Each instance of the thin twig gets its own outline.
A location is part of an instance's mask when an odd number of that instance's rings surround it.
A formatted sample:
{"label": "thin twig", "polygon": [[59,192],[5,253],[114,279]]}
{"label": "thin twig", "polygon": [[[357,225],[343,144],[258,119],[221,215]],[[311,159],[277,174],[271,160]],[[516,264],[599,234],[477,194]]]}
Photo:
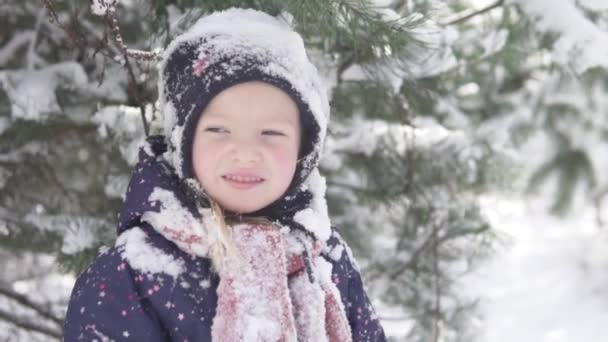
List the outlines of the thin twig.
{"label": "thin twig", "polygon": [[52,0],[41,0],[44,5],[47,9],[49,13],[51,23],[53,23],[60,27],[66,33],[74,47],[81,47],[87,45],[82,43],[82,37],[79,37],[77,33],[73,30],[67,27],[59,21],[58,16],[53,5]]}
{"label": "thin twig", "polygon": [[457,18],[449,20],[446,22],[439,24],[442,26],[447,26],[457,24],[468,20],[476,16],[483,14],[492,10],[496,8],[504,5],[504,0],[499,0],[481,9],[465,14],[458,14]]}
{"label": "thin twig", "polygon": [[113,12],[109,11],[106,14],[106,21],[108,25],[111,29],[113,33],[115,43],[118,48],[124,55],[135,59],[141,61],[157,61],[161,59],[161,57],[158,53],[151,51],[146,51],[134,49],[129,49],[124,43],[124,41],[120,32],[120,28],[116,19]]}
{"label": "thin twig", "polygon": [[410,258],[397,269],[392,272],[389,276],[389,280],[394,280],[398,277],[407,269],[412,267],[418,260],[420,256],[428,247],[433,241],[433,232],[430,233],[422,243],[411,253]]}
{"label": "thin twig", "polygon": [[126,53],[124,56],[125,60],[125,66],[128,71],[131,82],[131,89],[140,110],[140,114],[142,119],[145,135],[147,138],[149,135],[149,125],[145,116],[145,108],[144,103],[141,97],[140,91],[140,87],[136,79],[131,65],[129,61],[129,57]]}
{"label": "thin twig", "polygon": [[341,85],[343,80],[343,73],[351,66],[352,66],[355,60],[353,54],[348,54],[340,63],[338,66],[336,74],[337,82],[338,85]]}
{"label": "thin twig", "polygon": [[114,15],[114,11],[107,10],[105,18],[107,23],[113,33],[114,41],[118,49],[123,53],[125,64],[124,64],[129,74],[131,81],[131,85],[132,93],[139,107],[145,133],[146,137],[149,136],[149,125],[145,116],[145,107],[142,98],[139,86],[129,59],[131,57],[137,60],[148,61],[155,61],[160,59],[159,55],[153,52],[144,52],[146,51],[128,49],[123,40],[117,20]]}
{"label": "thin twig", "polygon": [[434,229],[411,255],[410,258],[397,269],[392,272],[389,276],[389,280],[394,280],[402,274],[406,270],[416,264],[421,254],[434,242],[440,245],[449,240],[459,237],[467,235],[473,235],[480,234],[489,229],[488,226],[482,226],[481,228],[473,229],[467,229],[461,230],[455,233],[448,234],[438,237],[436,241],[434,241]]}

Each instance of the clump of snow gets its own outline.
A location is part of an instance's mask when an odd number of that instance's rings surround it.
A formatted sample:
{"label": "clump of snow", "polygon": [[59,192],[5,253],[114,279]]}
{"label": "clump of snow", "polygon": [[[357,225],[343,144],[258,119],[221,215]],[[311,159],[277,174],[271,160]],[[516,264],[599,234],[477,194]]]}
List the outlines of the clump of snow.
{"label": "clump of snow", "polygon": [[[182,249],[192,254],[204,257],[208,257],[210,244],[213,237],[212,231],[220,229],[214,225],[208,227],[211,223],[207,220],[200,220],[194,217],[187,208],[182,205],[171,191],[156,187],[150,195],[148,200],[152,202],[160,202],[160,212],[151,211],[145,212],[142,216],[142,221],[147,222],[157,231],[164,236],[175,243]],[[213,214],[209,211],[204,213],[206,217]]]}
{"label": "clump of snow", "polygon": [[209,279],[204,279],[199,282],[199,286],[204,289],[208,289],[209,288],[211,284]]}
{"label": "clump of snow", "polygon": [[437,75],[454,68],[458,65],[458,61],[452,50],[452,46],[461,38],[457,29],[450,26],[442,27],[432,20],[426,20],[412,31],[413,36],[423,44],[423,46],[408,52],[411,53],[405,58],[400,58],[405,61],[406,68],[411,78],[418,79]]}
{"label": "clump of snow", "polygon": [[480,43],[484,50],[484,54],[478,57],[481,60],[489,57],[499,51],[503,49],[506,44],[509,33],[508,29],[499,29],[492,32],[484,37],[483,38]]}
{"label": "clump of snow", "polygon": [[125,175],[109,175],[106,180],[104,188],[104,192],[108,197],[113,198],[124,198],[128,185],[129,181],[129,177]]}
{"label": "clump of snow", "polygon": [[7,222],[3,220],[0,220],[0,235],[8,235],[10,232],[8,228]]}
{"label": "clump of snow", "polygon": [[29,223],[33,224],[41,229],[51,232],[57,232],[62,238],[62,245],[61,252],[65,254],[74,254],[91,247],[96,243],[96,237],[94,232],[104,227],[110,226],[105,220],[83,216],[53,215],[44,215],[44,210],[38,209],[43,207],[37,207],[36,211],[25,216],[24,220]]}
{"label": "clump of snow", "polygon": [[608,3],[604,0],[578,0],[577,2],[578,4],[591,10],[597,11],[608,10]]}
{"label": "clump of snow", "polygon": [[99,16],[103,16],[107,14],[111,13],[115,11],[115,7],[118,1],[119,0],[92,0],[90,7],[93,14]]}
{"label": "clump of snow", "polygon": [[6,184],[8,180],[12,175],[12,172],[8,169],[1,167],[0,168],[0,189],[2,189]]}
{"label": "clump of snow", "polygon": [[352,267],[359,273],[361,273],[361,269],[356,259],[355,258],[351,248],[350,247],[342,238],[337,232],[334,232],[334,236],[336,236],[340,242],[340,245],[343,246],[346,253],[350,261]]}
{"label": "clump of snow", "polygon": [[143,273],[150,273],[154,274],[161,273],[165,273],[177,279],[184,270],[184,264],[183,260],[177,259],[158,248],[149,244],[147,235],[140,227],[134,227],[122,233],[118,238],[115,245],[120,249],[122,257],[127,260],[132,268]]}
{"label": "clump of snow", "polygon": [[[537,19],[537,24],[541,30],[557,33],[559,37],[553,47],[553,57],[556,62],[565,66],[572,66],[576,72],[581,73],[590,68],[597,66],[608,68],[608,33],[583,15],[572,0],[564,0],[547,2],[543,0],[508,0],[507,3],[518,4],[524,12]],[[593,7],[600,3],[593,1],[584,1],[585,5]]]}
{"label": "clump of snow", "polygon": [[414,127],[397,123],[392,123],[382,120],[370,120],[355,116],[343,127],[336,127],[335,134],[329,138],[326,147],[326,165],[333,169],[341,166],[339,154],[345,152],[358,152],[369,156],[388,146],[398,153],[403,154],[412,149],[428,148],[441,143],[447,143],[462,146],[466,146],[467,139],[465,133],[459,130],[450,130],[438,123],[435,119],[422,117],[418,117],[413,121]]}
{"label": "clump of snow", "polygon": [[[108,106],[101,109],[93,116],[92,121],[98,125],[99,136],[104,137],[112,136],[118,143],[122,156],[130,165],[134,165],[137,161],[139,149],[145,138],[145,132],[144,132],[140,109],[135,107],[122,105],[118,106]],[[151,117],[150,111],[146,111],[146,117],[149,121]]]}
{"label": "clump of snow", "polygon": [[[167,102],[164,106],[162,111],[161,111],[163,127],[165,133],[171,133],[172,129],[177,125],[177,112],[172,102]],[[171,135],[172,140],[175,138],[181,138],[181,134],[179,137],[175,137],[171,134]],[[177,141],[173,141],[173,144],[177,147],[176,142]]]}
{"label": "clump of snow", "polygon": [[185,127],[183,125],[179,125],[174,127],[173,131],[166,131],[170,133],[170,140],[174,150],[173,151],[169,150],[166,154],[168,154],[165,159],[171,162],[179,177],[183,177],[182,170],[183,160],[182,149],[181,140],[182,142],[183,132]]}
{"label": "clump of snow", "polygon": [[85,87],[88,81],[87,76],[81,65],[75,62],[64,62],[51,65],[47,67],[37,70],[0,71],[0,85],[5,91],[11,103],[11,114],[13,118],[36,121],[45,121],[53,113],[58,113],[62,111],[59,105],[55,94],[56,88],[68,86],[71,87]]}
{"label": "clump of snow", "polygon": [[[41,274],[37,277],[30,279],[23,279],[13,283],[13,289],[17,292],[24,295],[31,295],[35,293],[39,300],[43,298],[45,302],[56,302],[69,299],[69,290],[73,287],[75,279],[74,275],[51,272],[46,274]],[[54,259],[52,263],[57,263]]]}
{"label": "clump of snow", "polygon": [[344,248],[343,245],[336,245],[335,247],[330,250],[329,256],[332,260],[336,261],[340,260],[344,252]]}
{"label": "clump of snow", "polygon": [[66,234],[64,235],[62,247],[61,252],[65,254],[74,254],[85,249],[93,246],[97,239],[93,235],[90,230],[80,229],[81,226],[76,225],[71,222],[70,226],[66,228]]}
{"label": "clump of snow", "polygon": [[303,185],[305,187],[313,194],[313,198],[309,208],[307,208],[298,212],[294,215],[294,220],[304,226],[309,231],[322,241],[326,241],[331,236],[331,225],[328,213],[327,205],[325,197],[326,189],[326,182],[324,177],[320,175],[319,171],[315,168],[311,173]]}
{"label": "clump of snow", "polygon": [[[323,287],[337,298],[340,298],[340,293],[338,289],[335,285],[332,286],[333,283],[332,276],[333,267],[331,263],[326,260],[322,258],[316,260],[315,264],[317,272],[316,273],[319,277],[319,279]],[[345,311],[343,307],[342,306],[342,311]]]}

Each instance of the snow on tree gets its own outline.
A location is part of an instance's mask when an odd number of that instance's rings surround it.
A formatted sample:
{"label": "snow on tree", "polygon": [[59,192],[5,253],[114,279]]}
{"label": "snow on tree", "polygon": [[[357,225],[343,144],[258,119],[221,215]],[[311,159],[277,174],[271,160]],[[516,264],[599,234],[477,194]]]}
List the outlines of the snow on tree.
{"label": "snow on tree", "polygon": [[0,337],[26,341],[46,341],[61,335],[61,320],[73,278],[67,274],[82,270],[103,247],[114,243],[117,212],[139,147],[146,135],[159,131],[162,115],[156,107],[156,61],[165,44],[206,13],[232,6],[256,7],[291,23],[304,36],[311,55],[324,76],[332,101],[332,117],[322,170],[327,177],[330,215],[357,256],[370,293],[394,338],[430,341],[472,341],[477,318],[474,303],[461,296],[453,281],[472,268],[488,253],[494,234],[479,208],[477,197],[487,191],[500,191],[513,185],[556,194],[552,209],[562,213],[578,201],[595,202],[601,222],[602,201],[608,193],[608,181],[603,174],[607,158],[594,152],[608,138],[606,120],[607,6],[598,0],[523,1],[501,0],[480,7],[477,1],[455,0],[446,3],[428,0],[235,1],[130,1],[96,0],[91,3],[11,0],[0,6],[0,156],[0,254],[4,271],[0,284]]}

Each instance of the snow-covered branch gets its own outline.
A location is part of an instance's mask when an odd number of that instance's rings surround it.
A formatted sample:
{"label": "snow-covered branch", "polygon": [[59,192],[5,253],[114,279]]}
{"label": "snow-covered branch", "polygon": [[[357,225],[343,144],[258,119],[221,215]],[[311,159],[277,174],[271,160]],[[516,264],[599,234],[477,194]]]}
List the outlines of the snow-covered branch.
{"label": "snow-covered branch", "polygon": [[24,318],[14,316],[13,314],[1,309],[0,310],[0,320],[2,320],[13,324],[16,326],[26,330],[41,333],[47,336],[55,339],[60,340],[62,336],[62,332],[58,330],[54,330],[34,323]]}
{"label": "snow-covered branch", "polygon": [[553,47],[553,57],[556,62],[562,65],[571,66],[576,73],[582,73],[590,68],[598,66],[608,68],[608,33],[584,15],[573,0],[546,1],[542,0],[508,0],[506,4],[516,4],[529,16],[537,19],[538,28],[542,31],[552,32],[560,35]]}
{"label": "snow-covered branch", "polygon": [[61,318],[57,317],[46,309],[39,305],[33,302],[26,297],[8,288],[4,285],[0,285],[0,294],[28,308],[33,310],[43,317],[53,322],[60,328],[63,326],[63,321]]}
{"label": "snow-covered branch", "polygon": [[446,26],[458,24],[480,15],[491,11],[496,8],[503,6],[506,0],[499,0],[495,2],[486,6],[486,7],[476,10],[471,9],[466,11],[463,13],[458,13],[455,17],[447,19],[445,23],[441,23],[442,26]]}

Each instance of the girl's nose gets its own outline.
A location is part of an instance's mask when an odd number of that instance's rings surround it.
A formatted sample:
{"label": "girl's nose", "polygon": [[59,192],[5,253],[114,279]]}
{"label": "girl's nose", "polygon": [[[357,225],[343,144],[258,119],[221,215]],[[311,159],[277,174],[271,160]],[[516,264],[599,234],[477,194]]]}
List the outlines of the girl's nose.
{"label": "girl's nose", "polygon": [[244,142],[235,144],[231,152],[231,157],[233,161],[239,165],[246,166],[250,166],[255,164],[261,160],[261,154],[257,147],[250,142]]}

